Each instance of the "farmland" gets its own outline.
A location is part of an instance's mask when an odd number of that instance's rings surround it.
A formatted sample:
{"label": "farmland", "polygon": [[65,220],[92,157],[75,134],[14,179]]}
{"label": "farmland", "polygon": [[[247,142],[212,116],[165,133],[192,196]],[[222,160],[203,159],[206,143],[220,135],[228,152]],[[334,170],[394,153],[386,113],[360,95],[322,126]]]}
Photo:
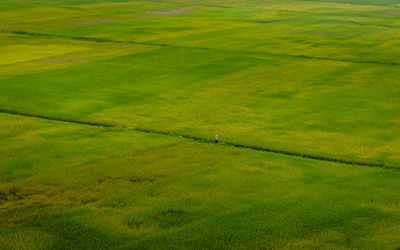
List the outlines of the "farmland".
{"label": "farmland", "polygon": [[[137,249],[268,249],[272,248],[395,249],[400,247],[400,42],[400,3],[388,0],[286,1],[269,0],[197,1],[168,0],[164,1],[26,0],[0,0],[0,248],[9,249]],[[216,133],[221,141],[217,144],[211,142]]]}

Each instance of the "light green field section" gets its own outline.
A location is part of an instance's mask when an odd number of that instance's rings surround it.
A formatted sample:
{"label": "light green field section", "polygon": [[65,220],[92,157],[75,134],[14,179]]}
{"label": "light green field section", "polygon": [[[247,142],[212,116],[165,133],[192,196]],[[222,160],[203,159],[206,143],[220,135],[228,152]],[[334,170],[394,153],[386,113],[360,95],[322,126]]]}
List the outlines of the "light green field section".
{"label": "light green field section", "polygon": [[367,249],[371,248],[392,249],[399,246],[400,195],[397,191],[400,184],[398,171],[378,168],[360,167],[282,156],[253,150],[239,149],[228,146],[200,143],[174,137],[157,135],[124,130],[99,128],[2,114],[0,126],[0,158],[0,245],[7,249],[44,249],[65,248],[84,249],[135,248],[148,249],[183,248],[187,249],[278,248],[322,248],[327,249],[358,248]]}
{"label": "light green field section", "polygon": [[98,37],[121,40],[147,41],[178,45],[247,51],[336,58],[342,60],[375,61],[399,64],[400,24],[399,16],[400,8],[394,1],[361,1],[357,3],[301,1],[235,1],[231,2],[199,1],[172,1],[162,2],[140,1],[102,2],[89,1],[85,2],[64,1],[58,4],[50,3],[50,6],[23,8],[7,12],[0,20],[2,27],[12,30],[22,30],[73,36]]}
{"label": "light green field section", "polygon": [[81,51],[86,49],[83,47],[62,46],[52,45],[42,46],[16,45],[8,46],[0,48],[0,52],[4,58],[0,64],[2,66],[4,65],[17,63],[32,60],[53,56],[59,55],[60,54],[76,52]]}
{"label": "light green field section", "polygon": [[8,78],[13,76],[56,69],[103,59],[154,49],[154,47],[141,45],[117,44],[105,44],[87,41],[80,41],[68,39],[56,38],[42,38],[32,39],[28,36],[24,36],[12,34],[0,33],[0,52],[1,56],[0,65],[0,78]]}

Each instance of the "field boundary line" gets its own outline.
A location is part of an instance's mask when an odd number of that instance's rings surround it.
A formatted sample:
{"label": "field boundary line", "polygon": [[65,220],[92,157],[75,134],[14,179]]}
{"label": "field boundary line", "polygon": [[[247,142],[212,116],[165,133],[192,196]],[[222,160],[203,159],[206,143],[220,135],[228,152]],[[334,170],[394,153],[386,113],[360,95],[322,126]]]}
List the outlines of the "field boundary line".
{"label": "field boundary line", "polygon": [[301,55],[284,54],[280,53],[275,53],[252,51],[230,50],[225,50],[221,49],[204,47],[194,46],[188,46],[169,44],[161,43],[145,42],[141,42],[129,40],[124,41],[122,40],[115,40],[103,38],[87,37],[71,36],[67,36],[55,34],[51,34],[31,32],[24,31],[18,30],[13,30],[9,31],[3,31],[3,33],[9,33],[19,35],[54,38],[60,38],[74,40],[86,41],[104,43],[132,44],[139,45],[143,45],[159,47],[166,47],[185,48],[190,49],[209,50],[232,53],[234,52],[236,53],[255,54],[255,55],[259,54],[273,56],[288,57],[304,59],[316,60],[331,61],[352,63],[359,64],[372,64],[385,65],[396,66],[400,65],[400,62],[389,62],[369,60],[357,60],[341,58],[321,57],[317,56]]}
{"label": "field boundary line", "polygon": [[[48,120],[75,124],[117,129],[129,131],[130,130],[145,133],[155,134],[168,136],[177,137],[190,140],[197,142],[204,143],[214,143],[214,141],[210,139],[187,135],[179,134],[171,133],[173,132],[159,131],[150,129],[131,127],[123,127],[107,123],[94,122],[90,121],[77,120],[68,118],[54,117],[50,116],[17,111],[3,108],[0,107],[0,113],[22,116],[28,117]],[[266,152],[289,156],[321,161],[345,164],[347,165],[360,166],[376,167],[394,170],[400,170],[400,166],[389,165],[387,164],[367,162],[347,160],[328,157],[298,152],[281,150],[259,146],[240,144],[241,143],[226,142],[222,142],[217,144],[218,145],[229,146]]]}

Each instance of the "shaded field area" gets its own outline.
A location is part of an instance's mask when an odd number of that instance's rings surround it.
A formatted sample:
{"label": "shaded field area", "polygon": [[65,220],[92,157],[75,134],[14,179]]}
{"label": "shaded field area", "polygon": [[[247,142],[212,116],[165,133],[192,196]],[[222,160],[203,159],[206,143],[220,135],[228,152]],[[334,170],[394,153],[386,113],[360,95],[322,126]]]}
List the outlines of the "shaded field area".
{"label": "shaded field area", "polygon": [[[277,1],[217,0],[194,1],[178,0],[155,1],[39,0],[1,0],[0,9],[0,249],[85,249],[89,248],[190,249],[268,249],[272,248],[393,249],[400,247],[400,179],[398,170],[320,161],[271,153],[276,151],[332,161],[367,163],[374,166],[400,167],[400,5],[394,1],[382,0]],[[216,145],[209,143],[217,133],[222,143]]]}
{"label": "shaded field area", "polygon": [[1,114],[0,155],[2,162],[0,166],[1,175],[0,196],[0,245],[6,248],[112,248],[272,248],[312,247],[317,248],[366,248],[377,246],[388,249],[398,247],[400,209],[398,188],[400,184],[399,172],[375,168],[357,167],[282,156],[269,153],[210,144],[202,144],[173,137],[81,125],[75,125],[18,116]]}

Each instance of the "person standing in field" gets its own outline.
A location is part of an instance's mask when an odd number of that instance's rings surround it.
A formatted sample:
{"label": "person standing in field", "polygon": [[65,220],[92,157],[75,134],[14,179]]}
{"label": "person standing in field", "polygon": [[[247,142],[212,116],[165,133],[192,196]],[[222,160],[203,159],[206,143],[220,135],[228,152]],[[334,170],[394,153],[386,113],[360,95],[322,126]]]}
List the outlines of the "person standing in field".
{"label": "person standing in field", "polygon": [[218,143],[219,139],[218,135],[215,135],[215,143]]}

